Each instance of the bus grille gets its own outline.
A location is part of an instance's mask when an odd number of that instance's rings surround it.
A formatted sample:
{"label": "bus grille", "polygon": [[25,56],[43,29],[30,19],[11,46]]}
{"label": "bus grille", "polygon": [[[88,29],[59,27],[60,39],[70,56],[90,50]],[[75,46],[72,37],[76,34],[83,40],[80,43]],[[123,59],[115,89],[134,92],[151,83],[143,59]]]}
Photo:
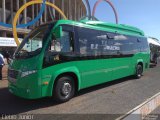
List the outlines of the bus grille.
{"label": "bus grille", "polygon": [[20,73],[18,71],[9,69],[8,72],[8,76],[15,79],[18,77],[18,73]]}

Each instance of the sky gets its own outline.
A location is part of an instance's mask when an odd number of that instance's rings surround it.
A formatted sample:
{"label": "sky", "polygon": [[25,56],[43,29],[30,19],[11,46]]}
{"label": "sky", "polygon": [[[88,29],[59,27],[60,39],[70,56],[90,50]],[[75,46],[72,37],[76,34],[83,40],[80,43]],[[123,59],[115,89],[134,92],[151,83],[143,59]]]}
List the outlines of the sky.
{"label": "sky", "polygon": [[[119,24],[125,24],[133,26],[143,30],[146,36],[154,37],[160,40],[160,0],[110,0],[116,9],[116,10],[118,14],[119,22]],[[103,1],[104,2],[101,2],[97,8],[95,15],[95,17],[102,21],[115,23],[115,18],[114,13],[112,9],[109,5],[109,4]],[[89,0],[92,9],[97,0]]]}

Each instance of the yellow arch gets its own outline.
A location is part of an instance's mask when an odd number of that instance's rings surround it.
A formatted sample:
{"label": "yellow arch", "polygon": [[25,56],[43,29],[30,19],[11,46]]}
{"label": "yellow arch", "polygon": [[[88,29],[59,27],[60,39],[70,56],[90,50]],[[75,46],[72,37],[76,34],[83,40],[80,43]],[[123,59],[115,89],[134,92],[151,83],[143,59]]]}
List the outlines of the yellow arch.
{"label": "yellow arch", "polygon": [[[31,5],[36,4],[40,4],[44,2],[42,0],[39,0],[35,1],[31,1],[23,5],[17,12],[14,18],[13,23],[13,34],[15,41],[18,47],[20,43],[18,39],[17,30],[17,21],[19,17],[19,16],[24,9]],[[50,6],[60,13],[64,19],[68,19],[67,18],[63,12],[55,5],[49,2],[45,2],[45,4]]]}

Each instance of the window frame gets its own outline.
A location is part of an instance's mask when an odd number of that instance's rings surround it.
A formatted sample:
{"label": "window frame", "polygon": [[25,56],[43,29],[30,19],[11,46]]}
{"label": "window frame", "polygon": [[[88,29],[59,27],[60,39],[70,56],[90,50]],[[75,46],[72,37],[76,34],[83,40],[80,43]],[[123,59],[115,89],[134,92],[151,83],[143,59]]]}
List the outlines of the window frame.
{"label": "window frame", "polygon": [[[74,53],[75,51],[75,34],[74,30],[73,30],[71,25],[59,25],[62,26],[62,31],[69,32],[69,36],[70,40],[71,40],[72,37],[72,41],[70,41],[70,46],[71,48],[72,46],[72,51],[68,52],[66,52],[66,53]],[[47,49],[45,50],[49,51],[47,50],[51,48],[51,44],[50,46],[52,40],[50,40],[47,46]],[[65,52],[61,52],[62,51],[58,52],[56,53],[65,53]],[[51,51],[50,49],[50,52],[57,52],[55,51]],[[53,33],[52,31],[51,34]],[[67,28],[66,29],[66,27],[67,27]]]}

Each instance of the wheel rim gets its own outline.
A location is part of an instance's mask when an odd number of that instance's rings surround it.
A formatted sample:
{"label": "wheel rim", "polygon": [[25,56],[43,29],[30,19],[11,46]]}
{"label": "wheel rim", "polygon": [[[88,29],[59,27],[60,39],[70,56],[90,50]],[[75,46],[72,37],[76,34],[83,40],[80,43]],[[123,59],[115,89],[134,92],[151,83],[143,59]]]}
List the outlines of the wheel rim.
{"label": "wheel rim", "polygon": [[62,85],[61,92],[62,96],[67,97],[70,95],[72,88],[70,83],[68,82],[64,82]]}

